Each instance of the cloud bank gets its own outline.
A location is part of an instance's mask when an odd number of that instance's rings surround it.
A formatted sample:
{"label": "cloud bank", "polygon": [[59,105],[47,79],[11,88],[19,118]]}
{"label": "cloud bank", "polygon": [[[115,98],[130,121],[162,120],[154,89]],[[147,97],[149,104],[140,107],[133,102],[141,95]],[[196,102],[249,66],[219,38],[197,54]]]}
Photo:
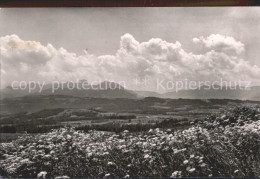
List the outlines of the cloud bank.
{"label": "cloud bank", "polygon": [[80,55],[70,52],[63,48],[56,48],[50,44],[44,45],[39,42],[22,40],[16,35],[5,36],[0,38],[1,50],[1,76],[2,82],[1,87],[8,85],[14,80],[19,81],[25,80],[26,81],[44,81],[49,82],[54,80],[65,81],[74,81],[78,79],[85,79],[90,81],[97,80],[126,81],[127,88],[134,89],[141,89],[136,82],[141,81],[145,78],[149,80],[147,85],[142,87],[142,89],[149,90],[153,90],[156,80],[160,79],[173,81],[186,79],[199,81],[204,80],[212,81],[222,79],[231,81],[242,80],[249,80],[256,84],[259,84],[260,67],[251,64],[246,60],[242,58],[246,46],[241,42],[232,37],[217,34],[213,34],[207,37],[195,37],[190,41],[200,48],[200,53],[196,54],[192,52],[188,52],[184,50],[180,42],[177,41],[173,43],[157,38],[153,38],[145,42],[139,42],[130,34],[124,34],[120,39],[120,44],[119,48],[115,54],[98,56],[89,53],[85,51],[85,55]]}

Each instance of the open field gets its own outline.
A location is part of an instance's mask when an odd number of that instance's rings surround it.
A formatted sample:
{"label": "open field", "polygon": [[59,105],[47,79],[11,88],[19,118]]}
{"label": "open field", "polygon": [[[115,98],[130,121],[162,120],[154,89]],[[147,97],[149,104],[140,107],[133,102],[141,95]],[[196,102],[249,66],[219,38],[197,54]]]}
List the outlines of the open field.
{"label": "open field", "polygon": [[[38,133],[47,132],[53,129],[69,126],[87,130],[95,129],[116,132],[120,131],[122,127],[131,131],[134,127],[132,126],[140,126],[140,130],[148,129],[152,127],[160,126],[164,125],[166,120],[167,125],[171,125],[177,128],[183,127],[185,128],[190,126],[193,121],[206,118],[209,115],[217,114],[223,112],[224,109],[233,108],[237,106],[258,104],[260,103],[255,101],[225,100],[216,99],[206,100],[168,99],[152,98],[151,97],[139,100],[129,99],[85,99],[79,98],[75,99],[82,102],[82,106],[86,104],[89,105],[89,102],[94,102],[87,108],[72,108],[73,106],[69,108],[52,108],[51,105],[47,108],[43,108],[41,103],[46,97],[37,96],[38,102],[33,106],[39,110],[33,112],[27,111],[16,113],[2,113],[0,120],[0,133],[18,133],[13,136],[18,135],[21,133]],[[11,100],[18,100],[15,106],[18,106],[26,101],[36,99],[29,97],[25,97],[25,99],[21,98]],[[66,96],[59,96],[56,98],[60,98],[70,103],[72,97]],[[6,100],[3,104],[8,105],[10,101]],[[108,110],[107,106],[113,102],[114,105],[110,106]],[[167,108],[162,108],[157,106],[167,106]],[[98,104],[99,107],[93,107]],[[54,98],[54,96],[50,96],[50,98]],[[24,109],[30,109],[25,107]],[[117,101],[120,105],[116,103]],[[7,138],[12,138],[7,136]]]}

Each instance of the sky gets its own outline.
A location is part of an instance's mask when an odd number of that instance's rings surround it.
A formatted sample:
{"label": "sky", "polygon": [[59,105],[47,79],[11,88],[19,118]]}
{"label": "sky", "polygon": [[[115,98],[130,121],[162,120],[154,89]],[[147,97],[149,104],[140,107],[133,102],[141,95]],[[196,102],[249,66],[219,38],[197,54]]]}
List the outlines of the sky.
{"label": "sky", "polygon": [[[248,80],[254,85],[259,85],[260,65],[260,53],[259,49],[260,43],[260,7],[248,7],[176,8],[158,8],[34,8],[26,8],[22,9],[8,8],[0,8],[1,74],[1,88],[10,85],[14,80],[37,81],[49,81],[57,80],[61,81],[81,79],[94,80],[127,81],[129,89],[154,90],[158,79],[175,81],[185,79],[198,81],[203,80],[213,81],[222,78],[229,81]],[[141,87],[137,85],[136,80],[141,82],[147,78],[150,83]]]}

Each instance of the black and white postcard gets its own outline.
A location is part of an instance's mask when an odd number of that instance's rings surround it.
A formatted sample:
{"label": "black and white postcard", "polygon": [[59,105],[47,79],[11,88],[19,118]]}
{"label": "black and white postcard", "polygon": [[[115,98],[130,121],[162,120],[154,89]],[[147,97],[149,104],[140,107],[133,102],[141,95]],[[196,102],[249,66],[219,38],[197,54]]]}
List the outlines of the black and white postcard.
{"label": "black and white postcard", "polygon": [[0,117],[0,177],[5,178],[160,178],[195,177],[260,177],[260,15],[260,7],[177,7],[131,8],[123,7],[119,8],[97,7],[95,8],[0,8],[0,58],[1,62]]}

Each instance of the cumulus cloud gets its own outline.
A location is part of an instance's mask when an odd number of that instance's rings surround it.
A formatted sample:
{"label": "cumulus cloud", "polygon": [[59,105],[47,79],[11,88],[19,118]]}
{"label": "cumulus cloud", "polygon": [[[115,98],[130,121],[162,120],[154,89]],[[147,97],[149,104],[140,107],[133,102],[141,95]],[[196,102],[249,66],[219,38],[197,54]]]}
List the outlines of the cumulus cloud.
{"label": "cumulus cloud", "polygon": [[221,34],[213,34],[207,37],[206,38],[202,36],[198,38],[193,38],[193,42],[199,44],[201,44],[207,48],[222,52],[233,52],[237,54],[241,54],[245,50],[244,48],[244,44],[239,41],[238,41],[232,37],[220,35]]}
{"label": "cumulus cloud", "polygon": [[44,45],[39,42],[31,41],[24,41],[15,35],[5,36],[0,38],[1,48],[1,66],[2,86],[10,84],[13,80],[23,80],[27,81],[32,80],[49,82],[53,80],[67,81],[66,80],[74,81],[78,79],[97,80],[126,81],[127,88],[136,89],[140,89],[137,82],[142,80],[148,78],[148,84],[141,89],[153,90],[156,80],[181,80],[185,79],[192,80],[217,80],[221,78],[228,80],[236,80],[245,79],[259,82],[260,67],[251,65],[248,61],[241,58],[240,54],[244,52],[244,44],[233,38],[215,34],[205,37],[194,38],[195,45],[200,44],[206,47],[207,51],[200,54],[189,53],[184,50],[180,42],[177,41],[173,43],[157,38],[153,38],[146,42],[139,42],[130,34],[125,34],[120,38],[119,48],[115,55],[106,55],[98,56],[85,52],[85,54],[80,56],[63,48],[57,49],[50,44]]}

